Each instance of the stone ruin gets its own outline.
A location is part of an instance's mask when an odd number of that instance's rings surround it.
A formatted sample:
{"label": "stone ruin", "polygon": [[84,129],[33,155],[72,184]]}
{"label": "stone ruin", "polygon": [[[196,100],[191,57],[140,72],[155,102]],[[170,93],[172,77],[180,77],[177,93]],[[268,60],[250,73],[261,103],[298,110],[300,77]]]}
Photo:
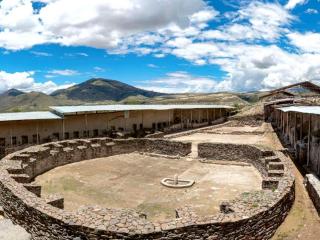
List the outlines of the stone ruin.
{"label": "stone ruin", "polygon": [[231,201],[221,203],[220,212],[216,214],[203,217],[196,214],[191,206],[183,206],[176,210],[176,218],[163,221],[152,221],[145,215],[129,209],[110,209],[97,206],[85,207],[73,212],[63,210],[63,197],[54,195],[47,198],[41,197],[41,186],[32,184],[32,180],[37,176],[56,167],[75,162],[137,151],[147,153],[175,156],[187,156],[191,151],[191,144],[159,139],[139,139],[117,140],[105,138],[73,140],[50,143],[28,148],[9,155],[0,161],[0,203],[4,209],[5,216],[23,227],[32,234],[34,240],[75,239],[182,239],[190,240],[197,239],[225,240],[234,239],[270,239],[278,227],[282,223],[289,211],[294,200],[294,179],[290,171],[287,157],[282,152],[265,150],[257,146],[207,143],[199,144],[198,148],[199,156],[205,160],[205,164],[209,164],[214,160],[232,161],[237,160],[251,164],[258,169],[263,179],[261,190],[244,193],[239,197]]}

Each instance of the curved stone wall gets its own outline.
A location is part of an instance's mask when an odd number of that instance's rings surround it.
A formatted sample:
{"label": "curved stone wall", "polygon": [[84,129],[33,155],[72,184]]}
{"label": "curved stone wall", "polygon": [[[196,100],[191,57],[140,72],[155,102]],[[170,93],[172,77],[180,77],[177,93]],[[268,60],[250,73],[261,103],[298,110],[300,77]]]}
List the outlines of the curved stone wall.
{"label": "curved stone wall", "polygon": [[199,145],[199,155],[206,158],[202,161],[209,165],[212,159],[249,161],[255,165],[263,176],[262,190],[243,194],[238,198],[230,202],[221,204],[221,212],[215,215],[203,217],[197,216],[192,209],[192,206],[176,209],[177,219],[158,222],[152,222],[143,214],[130,210],[107,209],[98,207],[85,207],[75,212],[68,212],[63,210],[63,201],[62,197],[41,198],[41,186],[32,185],[33,178],[55,167],[84,160],[136,151],[175,156],[187,156],[191,151],[191,144],[157,139],[143,139],[115,140],[102,138],[100,139],[76,140],[51,143],[28,148],[10,155],[0,161],[0,203],[3,207],[6,215],[16,223],[21,225],[32,234],[33,239],[87,239],[196,239],[269,239],[284,219],[290,209],[294,199],[294,179],[289,170],[286,157],[280,152],[265,151],[254,146],[225,144],[209,144]]}

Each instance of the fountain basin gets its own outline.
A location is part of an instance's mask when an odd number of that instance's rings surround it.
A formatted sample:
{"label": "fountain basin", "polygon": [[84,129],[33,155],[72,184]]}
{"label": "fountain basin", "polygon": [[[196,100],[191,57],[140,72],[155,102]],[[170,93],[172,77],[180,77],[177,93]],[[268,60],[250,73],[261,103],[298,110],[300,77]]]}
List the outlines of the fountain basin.
{"label": "fountain basin", "polygon": [[168,178],[165,178],[161,180],[161,184],[167,187],[174,188],[187,188],[192,186],[196,182],[193,180],[184,180]]}

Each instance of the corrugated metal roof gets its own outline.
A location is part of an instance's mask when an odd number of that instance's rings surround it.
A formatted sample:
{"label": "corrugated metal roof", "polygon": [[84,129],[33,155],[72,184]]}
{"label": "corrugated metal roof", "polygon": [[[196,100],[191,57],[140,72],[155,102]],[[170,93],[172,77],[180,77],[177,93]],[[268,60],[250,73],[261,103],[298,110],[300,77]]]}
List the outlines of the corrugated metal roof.
{"label": "corrugated metal roof", "polygon": [[190,105],[184,104],[186,105],[101,105],[85,106],[87,105],[79,106],[56,106],[50,107],[50,108],[59,113],[64,115],[81,114],[89,113],[104,112],[128,111],[131,110],[162,110],[185,109],[213,109],[222,108],[229,109],[233,108],[233,107],[222,105],[194,105],[188,104]]}
{"label": "corrugated metal roof", "polygon": [[13,121],[32,120],[46,120],[61,119],[61,117],[60,117],[55,114],[54,113],[45,111],[46,112],[23,112],[5,113],[0,113],[0,122],[9,121]]}
{"label": "corrugated metal roof", "polygon": [[320,115],[320,106],[289,106],[287,107],[283,107],[278,109],[284,112],[297,112],[302,113],[313,114]]}

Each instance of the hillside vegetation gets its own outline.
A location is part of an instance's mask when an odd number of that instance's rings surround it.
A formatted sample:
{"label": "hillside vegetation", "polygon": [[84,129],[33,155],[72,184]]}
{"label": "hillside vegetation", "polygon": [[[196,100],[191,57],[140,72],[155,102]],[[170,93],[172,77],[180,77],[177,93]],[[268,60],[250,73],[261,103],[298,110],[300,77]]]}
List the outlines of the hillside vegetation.
{"label": "hillside vegetation", "polygon": [[198,104],[214,104],[234,106],[238,108],[249,105],[258,101],[260,93],[233,93],[229,92],[213,93],[166,94],[143,90],[115,80],[97,79],[90,79],[90,80],[66,89],[59,90],[49,95],[38,92],[25,93],[15,89],[12,89],[0,95],[0,112],[34,111],[41,110],[48,110],[49,106],[70,105],[114,104]]}

